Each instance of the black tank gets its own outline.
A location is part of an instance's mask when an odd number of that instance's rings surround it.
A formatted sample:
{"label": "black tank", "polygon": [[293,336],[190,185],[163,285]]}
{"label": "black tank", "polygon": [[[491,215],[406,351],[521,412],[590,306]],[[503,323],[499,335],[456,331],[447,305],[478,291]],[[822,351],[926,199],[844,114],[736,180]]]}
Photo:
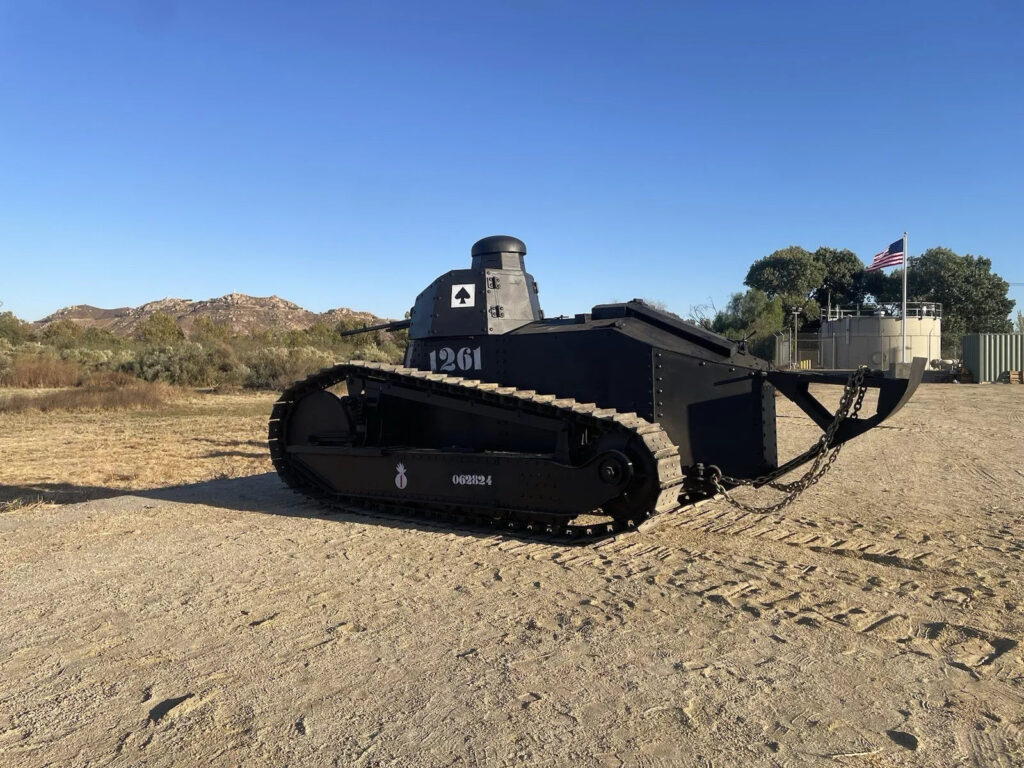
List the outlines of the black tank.
{"label": "black tank", "polygon": [[[907,402],[920,380],[925,361],[915,360],[909,379],[888,378],[880,372],[779,371],[735,342],[639,301],[601,305],[573,317],[544,319],[535,279],[525,271],[526,245],[517,238],[502,235],[483,238],[471,247],[471,266],[442,274],[417,296],[409,320],[376,327],[410,329],[403,366],[355,362],[334,366],[288,388],[276,406],[270,422],[270,453],[283,479],[295,488],[348,509],[431,516],[570,537],[607,534],[743,483],[764,484],[807,462],[817,472],[826,453],[881,422]],[[780,465],[776,453],[775,392],[788,396],[824,430],[826,436],[804,453]],[[846,393],[840,413],[830,414],[810,392],[810,384],[842,385]],[[852,418],[869,386],[879,389],[878,407],[872,417]],[[327,391],[344,383],[346,395]]]}

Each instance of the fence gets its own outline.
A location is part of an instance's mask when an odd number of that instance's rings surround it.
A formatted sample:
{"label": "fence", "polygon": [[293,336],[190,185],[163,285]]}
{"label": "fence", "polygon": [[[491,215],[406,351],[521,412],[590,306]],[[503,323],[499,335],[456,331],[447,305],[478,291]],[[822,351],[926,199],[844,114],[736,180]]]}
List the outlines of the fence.
{"label": "fence", "polygon": [[776,367],[782,369],[795,367],[803,369],[814,369],[821,368],[822,364],[820,341],[819,337],[816,333],[797,334],[796,343],[796,356],[791,355],[793,331],[786,332],[780,331],[774,334],[775,343],[774,348],[773,362]]}

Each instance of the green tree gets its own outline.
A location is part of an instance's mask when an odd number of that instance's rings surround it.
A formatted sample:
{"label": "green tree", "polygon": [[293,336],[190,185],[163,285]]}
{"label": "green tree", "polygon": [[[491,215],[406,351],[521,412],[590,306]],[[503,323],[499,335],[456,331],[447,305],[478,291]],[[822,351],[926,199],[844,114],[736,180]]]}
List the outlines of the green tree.
{"label": "green tree", "polygon": [[217,323],[207,317],[200,317],[192,324],[189,334],[189,339],[205,345],[210,345],[229,342],[233,334],[230,325],[226,323]]}
{"label": "green tree", "polygon": [[901,301],[902,293],[902,270],[896,270],[891,275],[879,270],[865,272],[862,283],[864,297],[872,297],[875,301],[885,303]]}
{"label": "green tree", "polygon": [[1024,313],[1018,310],[1016,318],[1016,333],[1024,333]]}
{"label": "green tree", "polygon": [[788,246],[754,262],[748,271],[744,284],[762,291],[770,298],[778,296],[799,296],[805,299],[810,298],[821,285],[826,273],[826,267],[810,253],[800,246]]}
{"label": "green tree", "polygon": [[12,345],[17,345],[23,343],[32,339],[34,335],[31,325],[17,318],[13,313],[8,311],[0,314],[0,339],[4,339]]}
{"label": "green tree", "polygon": [[824,267],[824,275],[819,286],[815,289],[813,297],[821,307],[830,304],[836,306],[856,303],[863,299],[864,291],[865,267],[855,253],[847,249],[836,249],[823,246],[814,251],[813,258]]}
{"label": "green tree", "polygon": [[788,246],[754,262],[748,271],[744,284],[764,292],[769,299],[779,299],[784,312],[789,312],[792,307],[800,307],[804,322],[819,319],[820,309],[813,296],[821,286],[826,274],[826,267],[809,252],[798,246]]}
{"label": "green tree", "polygon": [[746,292],[732,294],[726,308],[716,314],[711,322],[711,330],[731,338],[764,337],[783,327],[784,313],[781,299],[777,297],[769,299],[766,293],[758,289],[751,289]]}
{"label": "green tree", "polygon": [[82,327],[68,319],[60,319],[46,325],[40,335],[42,342],[50,346],[64,349],[78,346],[83,333]]}
{"label": "green tree", "polygon": [[[1008,317],[1016,303],[1008,297],[1009,283],[991,271],[991,260],[981,256],[960,255],[948,248],[936,247],[927,250],[918,257],[911,260],[908,276],[908,300],[941,302],[943,308],[942,331],[944,349],[957,349],[964,334],[975,332],[1010,332],[1014,327]],[[902,270],[897,270],[892,274],[895,280],[902,282]]]}
{"label": "green tree", "polygon": [[317,321],[305,330],[304,334],[307,340],[307,344],[315,348],[328,350],[338,346],[342,338],[338,334],[336,327],[321,321]]}
{"label": "green tree", "polygon": [[84,328],[78,343],[80,347],[91,349],[119,349],[126,346],[126,340],[118,336],[106,329],[95,327]]}
{"label": "green tree", "polygon": [[364,318],[353,316],[346,317],[343,317],[336,322],[335,329],[338,333],[346,331],[359,329],[371,323]]}
{"label": "green tree", "polygon": [[173,317],[166,313],[158,312],[139,322],[135,332],[136,338],[148,345],[156,347],[165,347],[174,345],[184,339],[184,335]]}
{"label": "green tree", "polygon": [[341,345],[345,339],[339,336],[339,324],[332,325],[319,321],[306,328],[290,330],[284,334],[284,342],[287,347],[293,349],[308,347],[324,350],[334,349]]}

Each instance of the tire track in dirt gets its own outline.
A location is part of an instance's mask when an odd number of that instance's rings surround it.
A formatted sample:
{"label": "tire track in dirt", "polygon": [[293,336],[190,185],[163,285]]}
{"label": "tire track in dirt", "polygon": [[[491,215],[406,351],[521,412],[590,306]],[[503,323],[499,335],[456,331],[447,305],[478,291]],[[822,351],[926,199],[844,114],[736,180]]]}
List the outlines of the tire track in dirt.
{"label": "tire track in dirt", "polygon": [[965,731],[961,729],[956,732],[956,739],[964,753],[969,756],[970,765],[976,768],[1012,768],[1021,764],[1016,760],[1021,757],[1019,753],[1015,755],[1009,744],[1011,739],[1020,744],[1021,734],[1015,727],[999,724],[990,730],[975,730]]}
{"label": "tire track in dirt", "polygon": [[509,555],[538,560],[548,560],[570,570],[593,569],[608,582],[639,577],[650,583],[673,587],[739,614],[774,624],[789,623],[814,630],[827,627],[860,635],[870,635],[901,653],[910,652],[943,662],[982,680],[983,675],[1011,687],[1007,694],[1024,707],[1024,679],[1015,678],[1004,665],[1004,655],[1017,648],[1017,640],[971,626],[966,618],[950,620],[950,612],[962,613],[967,617],[978,612],[966,596],[949,602],[941,590],[922,596],[922,585],[909,574],[907,578],[887,579],[875,572],[858,573],[815,563],[745,553],[732,562],[724,552],[692,550],[636,535],[619,537],[588,547],[569,548],[550,544],[495,539],[490,545]]}
{"label": "tire track in dirt", "polygon": [[790,546],[806,548],[816,552],[854,558],[915,571],[939,568],[950,563],[935,551],[908,547],[857,536],[836,536],[824,531],[817,523],[809,524],[793,519],[781,520],[772,515],[747,512],[730,507],[724,509],[713,505],[667,518],[662,524],[670,528],[680,528],[727,536],[741,536],[783,543]]}
{"label": "tire track in dirt", "polygon": [[[1008,525],[999,530],[1000,538],[989,541],[989,547],[999,555],[991,565],[974,550],[983,546],[978,544],[970,551],[950,540],[952,547],[944,545],[941,539],[929,537],[929,548],[909,546],[891,539],[883,541],[876,537],[830,532],[817,523],[748,512],[718,505],[708,505],[697,509],[683,511],[675,515],[655,518],[648,529],[681,529],[729,539],[735,537],[774,542],[823,554],[854,559],[917,572],[939,574],[959,580],[971,580],[970,588],[976,597],[1001,597],[1008,576],[1005,569],[1006,556],[1019,561],[1016,551],[1024,552],[1020,536]],[[857,530],[860,524],[850,523]]]}
{"label": "tire track in dirt", "polygon": [[[958,453],[952,457],[952,470],[976,481],[980,496],[999,496],[1013,491],[1012,480],[1005,480],[993,473],[992,468],[987,467],[983,459]],[[996,468],[996,472],[1002,473]]]}

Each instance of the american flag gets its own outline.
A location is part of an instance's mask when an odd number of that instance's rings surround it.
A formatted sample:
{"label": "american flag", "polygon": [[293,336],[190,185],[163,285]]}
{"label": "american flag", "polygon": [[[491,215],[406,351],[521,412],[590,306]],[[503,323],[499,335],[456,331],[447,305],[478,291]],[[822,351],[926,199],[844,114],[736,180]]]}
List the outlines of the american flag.
{"label": "american flag", "polygon": [[889,245],[887,249],[875,255],[873,261],[866,269],[866,271],[871,271],[889,267],[902,265],[904,261],[903,239],[902,238]]}

